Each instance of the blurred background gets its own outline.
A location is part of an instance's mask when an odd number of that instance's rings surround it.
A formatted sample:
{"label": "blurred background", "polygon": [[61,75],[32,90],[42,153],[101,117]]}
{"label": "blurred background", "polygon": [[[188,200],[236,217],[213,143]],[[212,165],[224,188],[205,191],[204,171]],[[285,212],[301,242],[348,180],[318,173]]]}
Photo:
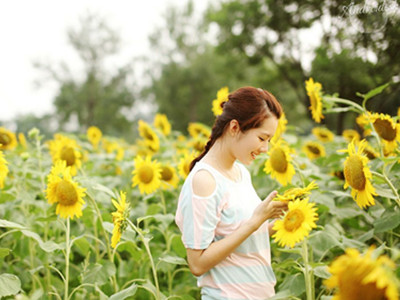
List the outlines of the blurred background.
{"label": "blurred background", "polygon": [[[36,1],[3,1],[0,5],[0,30],[2,41],[0,60],[0,125],[16,132],[26,132],[35,126],[48,137],[57,132],[85,133],[90,125],[98,126],[104,134],[118,136],[132,142],[137,136],[137,120],[152,121],[155,112],[166,114],[174,129],[186,133],[188,122],[202,122],[211,126],[214,120],[210,105],[220,88],[227,86],[231,92],[245,84],[270,90],[283,105],[289,124],[301,134],[307,134],[313,125],[308,108],[309,104],[304,82],[310,77],[321,83],[325,94],[333,94],[360,103],[361,99],[356,93],[364,94],[381,84],[390,83],[384,92],[368,103],[368,110],[395,115],[400,104],[400,1],[395,1],[241,0],[189,1],[185,0],[109,1],[75,1],[61,2],[40,0]],[[322,124],[339,134],[346,128],[357,128],[354,121],[357,116],[349,112],[325,117]]]}

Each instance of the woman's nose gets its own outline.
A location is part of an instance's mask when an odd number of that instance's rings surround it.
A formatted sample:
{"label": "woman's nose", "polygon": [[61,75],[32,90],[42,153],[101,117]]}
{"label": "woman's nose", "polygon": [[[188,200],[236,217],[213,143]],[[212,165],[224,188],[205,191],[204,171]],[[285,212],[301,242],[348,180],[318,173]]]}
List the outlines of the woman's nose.
{"label": "woman's nose", "polygon": [[268,151],[268,143],[266,143],[262,145],[260,149],[260,152],[265,153]]}

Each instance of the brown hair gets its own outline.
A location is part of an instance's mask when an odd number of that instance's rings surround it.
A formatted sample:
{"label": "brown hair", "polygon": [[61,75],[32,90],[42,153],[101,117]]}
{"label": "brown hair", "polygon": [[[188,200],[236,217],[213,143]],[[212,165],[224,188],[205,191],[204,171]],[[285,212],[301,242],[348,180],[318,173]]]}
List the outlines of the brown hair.
{"label": "brown hair", "polygon": [[190,163],[190,171],[194,167],[196,163],[202,159],[213,145],[217,139],[221,137],[223,134],[230,121],[234,119],[238,121],[241,131],[244,132],[250,129],[259,127],[266,118],[274,116],[278,119],[282,116],[282,107],[273,95],[269,92],[260,88],[248,87],[242,87],[228,95],[228,101],[222,104],[223,110],[222,114],[217,117],[214,123],[210,137],[203,152]]}

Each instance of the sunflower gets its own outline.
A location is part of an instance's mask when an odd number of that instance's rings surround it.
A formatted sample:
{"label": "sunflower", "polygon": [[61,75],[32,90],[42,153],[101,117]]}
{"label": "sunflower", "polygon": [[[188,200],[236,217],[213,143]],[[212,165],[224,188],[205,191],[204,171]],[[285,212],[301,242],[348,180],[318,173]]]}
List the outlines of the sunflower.
{"label": "sunflower", "polygon": [[0,127],[0,150],[10,150],[14,149],[17,145],[17,142],[16,135],[12,132],[3,127]]}
{"label": "sunflower", "polygon": [[188,141],[188,143],[187,147],[196,151],[200,153],[203,152],[204,148],[208,141],[208,139],[207,139],[201,135],[200,135],[195,138],[192,138],[192,139]]}
{"label": "sunflower", "polygon": [[284,112],[282,112],[282,114],[278,121],[278,125],[274,135],[271,140],[272,143],[276,143],[281,137],[286,130],[286,127],[288,122],[286,118],[286,116]]}
{"label": "sunflower", "polygon": [[51,155],[54,163],[60,160],[65,161],[68,167],[71,167],[71,175],[74,176],[77,174],[77,169],[81,168],[81,161],[82,155],[80,151],[79,152],[80,148],[76,141],[60,134],[55,134],[54,139],[48,142],[50,150]]}
{"label": "sunflower", "polygon": [[0,151],[0,189],[4,188],[4,181],[8,174],[9,170],[7,164],[8,164],[6,160],[2,151]]}
{"label": "sunflower", "polygon": [[100,129],[98,127],[94,126],[90,126],[87,130],[87,137],[90,143],[92,144],[93,148],[97,149],[99,143],[102,137],[102,133]]}
{"label": "sunflower", "polygon": [[210,137],[211,133],[211,131],[209,127],[201,123],[195,122],[190,122],[188,126],[188,131],[191,137],[196,138],[200,135],[201,136],[208,139]]}
{"label": "sunflower", "polygon": [[329,289],[335,289],[335,294],[331,300],[374,300],[378,299],[387,300],[398,300],[399,296],[393,271],[396,265],[386,256],[374,257],[373,252],[374,247],[370,247],[362,256],[357,249],[347,248],[344,254],[334,260],[328,268],[332,276],[323,282]]}
{"label": "sunflower", "polygon": [[271,237],[275,238],[275,242],[278,242],[278,246],[286,246],[293,248],[295,244],[303,240],[308,235],[312,228],[316,228],[316,220],[318,220],[318,215],[316,212],[315,203],[309,203],[307,197],[303,200],[299,199],[289,202],[288,206],[288,210],[281,219],[277,220],[272,228],[277,232]]}
{"label": "sunflower", "polygon": [[360,141],[360,135],[356,130],[352,129],[344,129],[342,133],[343,138],[348,142],[351,142],[354,138],[357,142]]}
{"label": "sunflower", "polygon": [[139,126],[138,130],[140,135],[144,140],[144,142],[152,151],[156,152],[159,150],[160,146],[160,142],[158,137],[154,130],[153,130],[149,124],[142,120],[138,121]]}
{"label": "sunflower", "polygon": [[58,160],[52,168],[50,173],[48,176],[48,185],[46,191],[46,197],[51,205],[52,204],[57,203],[56,212],[61,218],[69,218],[73,219],[75,215],[78,218],[82,216],[82,206],[84,203],[83,198],[85,195],[85,189],[78,186],[78,183],[72,180],[71,171],[71,167],[68,167],[65,160]]}
{"label": "sunflower", "polygon": [[297,187],[286,190],[283,195],[279,195],[279,193],[276,197],[276,200],[283,201],[291,201],[298,200],[296,199],[302,200],[308,196],[311,192],[310,191],[319,187],[318,186],[313,180],[307,187],[303,188],[299,188]]}
{"label": "sunflower", "polygon": [[22,133],[18,133],[18,140],[21,146],[25,149],[27,148],[27,142],[24,134],[21,132]]}
{"label": "sunflower", "polygon": [[168,136],[170,134],[171,130],[171,125],[166,115],[157,113],[155,116],[154,121],[154,127],[159,129],[164,135],[164,136]]}
{"label": "sunflower", "polygon": [[183,179],[186,179],[190,171],[190,166],[191,162],[195,159],[195,155],[194,152],[191,152],[185,151],[183,157],[180,158],[178,166],[178,170],[180,175]]}
{"label": "sunflower", "polygon": [[217,98],[213,100],[212,105],[212,112],[213,112],[215,116],[217,116],[221,115],[223,111],[222,104],[223,103],[228,101],[229,90],[228,87],[222,87],[217,93]]}
{"label": "sunflower", "polygon": [[115,248],[119,241],[120,241],[122,233],[124,232],[127,226],[127,224],[126,220],[128,219],[130,206],[126,201],[126,193],[121,191],[120,190],[120,194],[119,201],[112,199],[113,204],[117,210],[118,211],[112,212],[112,214],[114,227],[112,233],[111,243],[111,247]]}
{"label": "sunflower", "polygon": [[368,116],[365,114],[361,114],[356,118],[356,122],[359,126],[361,128],[364,130],[363,135],[365,136],[369,136],[372,132],[372,131],[369,127],[368,129],[369,123]]}
{"label": "sunflower", "polygon": [[290,155],[291,150],[283,140],[281,140],[274,144],[272,144],[272,149],[268,152],[269,158],[265,164],[264,170],[267,174],[271,173],[271,177],[276,179],[278,182],[284,186],[291,182],[293,175],[294,177],[295,171],[293,166],[291,163],[292,159]]}
{"label": "sunflower", "polygon": [[136,156],[153,156],[155,153],[148,143],[147,144],[145,140],[137,140],[136,143]]}
{"label": "sunflower", "polygon": [[165,190],[172,189],[177,187],[179,180],[175,168],[168,164],[162,164],[161,167],[161,182],[162,180],[161,187]]}
{"label": "sunflower", "polygon": [[317,142],[312,141],[308,141],[303,145],[302,149],[310,160],[317,159],[315,158],[323,157],[326,155],[324,146]]}
{"label": "sunflower", "polygon": [[345,189],[350,186],[352,189],[351,193],[353,198],[356,202],[359,207],[362,208],[376,204],[372,195],[376,195],[375,190],[370,181],[372,177],[371,173],[367,165],[368,161],[369,161],[367,157],[363,155],[364,150],[366,146],[365,140],[363,140],[358,144],[358,149],[356,152],[354,141],[349,144],[348,149],[343,152],[348,152],[349,155],[346,159],[344,163]]}
{"label": "sunflower", "polygon": [[366,146],[363,150],[363,154],[365,154],[369,160],[375,159],[376,158],[380,156],[380,155],[367,141],[365,142]]}
{"label": "sunflower", "polygon": [[120,161],[123,159],[125,152],[125,151],[124,147],[120,145],[121,144],[115,141],[111,141],[107,139],[104,138],[102,141],[103,147],[106,151],[107,153],[111,153],[116,152],[116,156],[115,159],[119,161]]}
{"label": "sunflower", "polygon": [[400,142],[400,123],[396,123],[391,117],[391,116],[386,114],[380,113],[372,113],[374,114],[369,113],[368,116],[369,121],[371,122],[378,135],[379,135],[383,142],[386,150],[386,152],[390,153],[394,151],[397,147],[397,143]]}
{"label": "sunflower", "polygon": [[316,127],[312,129],[313,136],[314,135],[319,141],[324,142],[328,142],[333,141],[334,137],[334,135],[329,129],[321,127]]}
{"label": "sunflower", "polygon": [[149,194],[155,191],[160,187],[161,183],[161,165],[155,160],[151,160],[151,156],[148,155],[144,160],[141,156],[137,156],[134,160],[135,168],[132,173],[133,177],[132,178],[132,183],[133,181],[132,187],[139,186],[140,194]]}
{"label": "sunflower", "polygon": [[309,80],[305,82],[306,84],[306,90],[310,100],[310,104],[311,104],[309,108],[310,109],[312,114],[312,118],[319,124],[324,117],[322,114],[322,97],[321,92],[322,86],[319,82],[314,82],[312,78],[309,79]]}

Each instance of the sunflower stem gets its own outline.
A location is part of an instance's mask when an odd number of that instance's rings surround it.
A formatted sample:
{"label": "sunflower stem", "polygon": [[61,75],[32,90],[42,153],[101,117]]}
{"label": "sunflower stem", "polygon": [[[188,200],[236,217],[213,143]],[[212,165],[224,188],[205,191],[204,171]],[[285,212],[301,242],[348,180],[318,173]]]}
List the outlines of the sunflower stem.
{"label": "sunflower stem", "polygon": [[310,267],[309,260],[309,256],[307,244],[307,238],[304,238],[302,245],[302,255],[304,262],[304,273],[306,289],[306,299],[309,300],[314,300],[315,296],[313,292],[314,290],[313,284],[312,284],[314,280],[313,277],[313,271]]}
{"label": "sunflower stem", "polygon": [[[103,225],[103,221],[101,213],[96,202],[92,196],[88,193],[87,194],[88,198],[89,198],[93,205],[93,206],[95,209],[100,222],[100,225],[101,229],[106,241],[106,246],[108,258],[112,264],[113,263],[113,257],[110,245],[110,243],[108,235],[105,230]],[[115,293],[116,292],[118,291],[116,276],[114,274],[111,278],[111,279]]]}
{"label": "sunflower stem", "polygon": [[166,206],[165,197],[163,192],[160,188],[161,201],[163,208],[163,212],[165,216],[167,214],[167,210]]}
{"label": "sunflower stem", "polygon": [[148,254],[152,270],[152,272],[156,289],[156,300],[157,300],[161,299],[157,272],[152,255],[150,249],[148,240],[145,238],[141,230],[136,226],[128,219],[126,219],[128,223],[134,231],[138,234],[144,245],[147,253]]}
{"label": "sunflower stem", "polygon": [[364,112],[364,108],[358,104],[352,101],[345,99],[336,97],[324,96],[323,99],[329,102],[339,103],[354,107],[357,111],[357,112],[362,113]]}
{"label": "sunflower stem", "polygon": [[68,216],[67,220],[66,231],[66,248],[65,261],[65,265],[66,271],[65,269],[64,292],[64,300],[68,300],[69,298],[68,294],[69,282],[69,266],[70,246],[70,219]]}

